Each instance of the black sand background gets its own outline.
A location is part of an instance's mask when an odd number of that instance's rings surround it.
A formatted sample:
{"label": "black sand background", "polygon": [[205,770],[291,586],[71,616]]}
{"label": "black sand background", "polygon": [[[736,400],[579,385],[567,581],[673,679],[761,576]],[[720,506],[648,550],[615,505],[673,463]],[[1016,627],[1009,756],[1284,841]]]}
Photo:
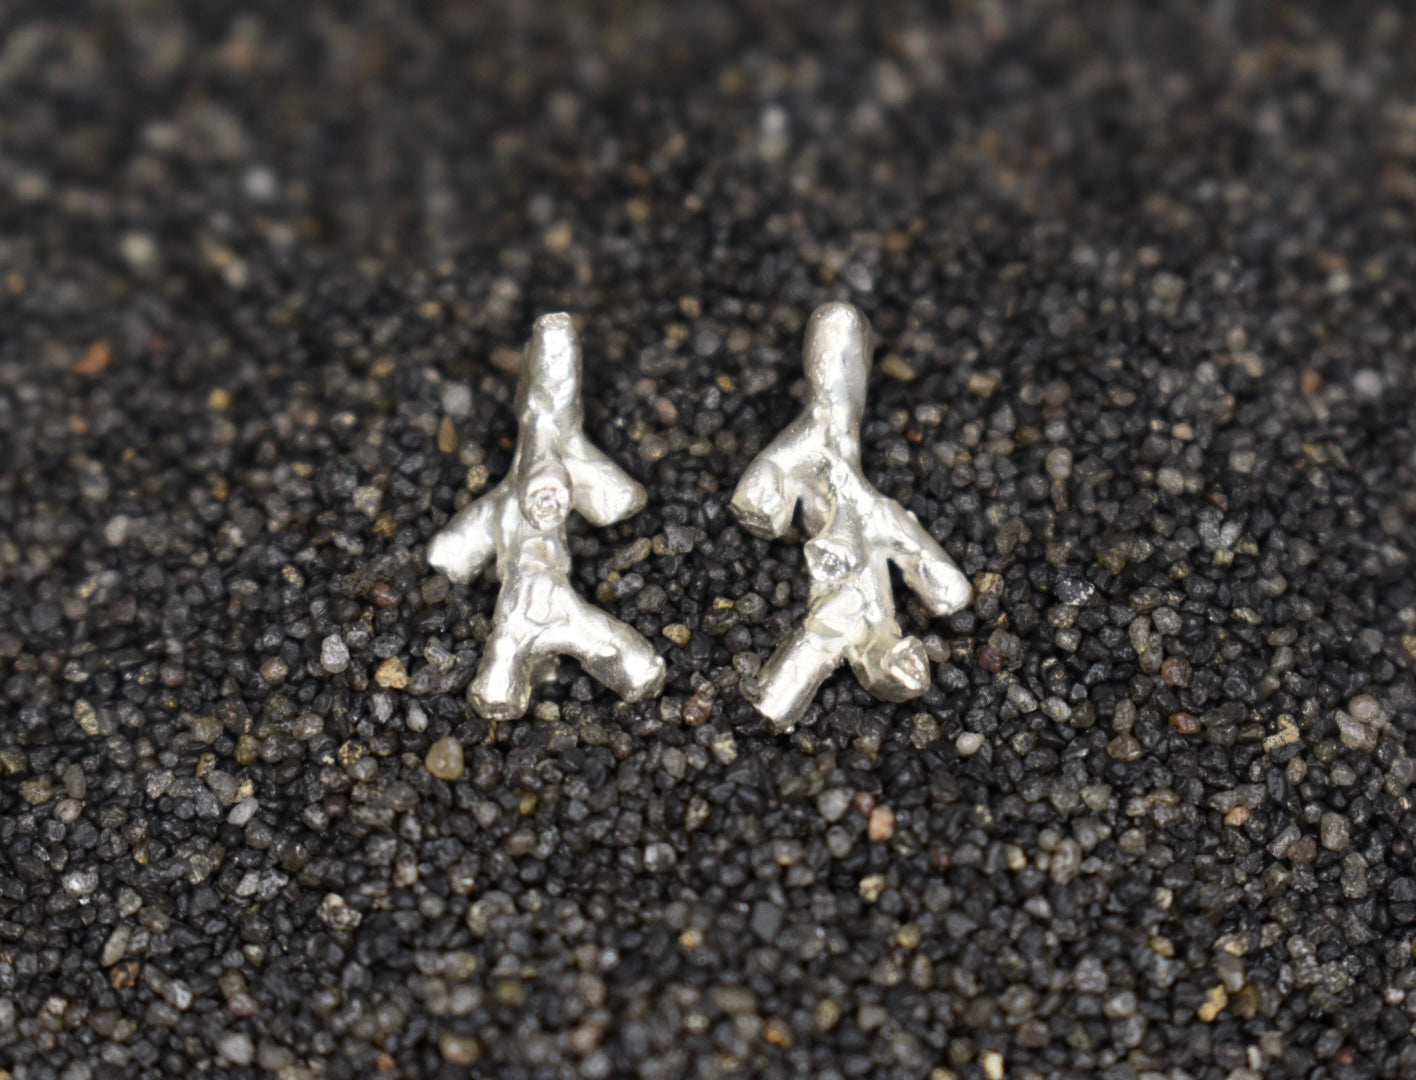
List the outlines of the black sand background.
{"label": "black sand background", "polygon": [[[22,1080],[186,1075],[589,1077],[1392,1077],[1416,1075],[1416,748],[1413,349],[1416,326],[1416,23],[1400,4],[636,4],[13,2],[0,9],[0,1074]],[[799,548],[746,538],[724,509],[744,464],[796,409],[799,331],[812,306],[834,297],[861,305],[881,339],[864,437],[868,475],[928,523],[979,587],[973,610],[928,627],[901,603],[942,664],[921,702],[880,705],[841,673],[795,737],[769,737],[737,690],[803,609]],[[531,718],[490,731],[463,703],[496,586],[450,589],[423,564],[426,539],[508,461],[515,354],[535,314],[564,307],[583,319],[591,436],[652,489],[649,510],[619,528],[577,534],[578,586],[656,641],[672,672],[663,703],[625,709],[569,664]]]}

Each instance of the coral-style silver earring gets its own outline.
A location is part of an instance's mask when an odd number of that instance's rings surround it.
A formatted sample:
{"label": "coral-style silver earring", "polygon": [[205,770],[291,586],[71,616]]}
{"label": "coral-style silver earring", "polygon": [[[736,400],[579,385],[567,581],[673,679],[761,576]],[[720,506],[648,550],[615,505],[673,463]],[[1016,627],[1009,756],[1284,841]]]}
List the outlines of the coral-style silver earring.
{"label": "coral-style silver earring", "polygon": [[919,697],[928,687],[932,673],[921,640],[904,636],[896,618],[888,564],[899,566],[905,581],[937,617],[963,608],[972,598],[970,583],[914,515],[878,492],[863,475],[859,434],[871,355],[871,328],[863,314],[852,305],[831,302],[811,315],[803,344],[808,406],[749,466],[732,499],[731,508],[746,529],[761,537],[779,537],[791,524],[798,503],[809,539],[804,551],[811,582],[807,615],[759,672],[756,708],[780,731],[790,730],[802,718],[821,684],[843,660],[849,662],[863,685],[877,697],[897,702]]}
{"label": "coral-style silver earring", "polygon": [[572,320],[564,313],[538,318],[523,356],[516,402],[520,430],[509,474],[493,491],[462,509],[429,545],[428,562],[457,582],[471,581],[495,556],[495,573],[502,584],[481,666],[468,691],[469,701],[487,719],[513,719],[526,713],[533,684],[553,675],[557,655],[573,655],[591,675],[630,702],[659,694],[665,681],[665,665],[648,641],[631,627],[586,603],[570,586],[566,521],[573,509],[595,525],[606,525],[633,515],[645,506],[646,491],[586,439],[582,430],[581,347]]}

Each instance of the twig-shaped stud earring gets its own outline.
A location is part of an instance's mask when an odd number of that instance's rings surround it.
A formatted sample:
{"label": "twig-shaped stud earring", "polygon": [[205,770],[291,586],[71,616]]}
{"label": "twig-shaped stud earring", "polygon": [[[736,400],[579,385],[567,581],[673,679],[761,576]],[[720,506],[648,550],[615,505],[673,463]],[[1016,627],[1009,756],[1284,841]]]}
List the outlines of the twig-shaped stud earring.
{"label": "twig-shaped stud earring", "polygon": [[898,565],[907,584],[937,617],[962,609],[972,599],[970,583],[914,515],[876,490],[863,475],[859,434],[871,357],[871,327],[862,312],[848,304],[831,302],[811,315],[803,342],[808,401],[804,412],[748,466],[730,505],[743,526],[760,537],[780,537],[790,525],[799,503],[802,523],[812,538],[804,546],[811,583],[807,615],[759,672],[757,709],[780,731],[791,730],[804,715],[821,684],[843,660],[849,662],[863,685],[877,697],[897,702],[919,697],[928,687],[932,673],[921,640],[904,636],[896,618],[888,564]]}
{"label": "twig-shaped stud earring", "polygon": [[585,602],[570,586],[566,521],[572,508],[595,525],[606,525],[636,514],[646,504],[646,490],[591,444],[582,430],[581,349],[571,318],[563,312],[538,318],[523,356],[517,392],[518,438],[509,473],[493,491],[462,509],[429,545],[428,562],[456,582],[470,582],[495,556],[495,574],[502,584],[481,666],[467,693],[470,702],[485,719],[512,719],[525,714],[533,684],[553,675],[557,655],[573,655],[592,676],[627,700],[637,701],[660,693],[665,680],[665,665],[648,641],[631,627]]}

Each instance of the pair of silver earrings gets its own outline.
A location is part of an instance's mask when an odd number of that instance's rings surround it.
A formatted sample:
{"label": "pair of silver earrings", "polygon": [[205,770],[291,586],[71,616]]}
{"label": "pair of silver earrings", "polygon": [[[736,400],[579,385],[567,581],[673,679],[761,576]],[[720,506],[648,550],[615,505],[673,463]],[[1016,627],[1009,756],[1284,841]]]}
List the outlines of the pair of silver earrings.
{"label": "pair of silver earrings", "polygon": [[[749,465],[730,502],[742,526],[759,537],[778,538],[790,527],[799,506],[808,540],[803,551],[811,581],[807,614],[759,672],[754,706],[778,731],[790,731],[805,714],[822,682],[843,662],[848,662],[867,691],[884,700],[906,701],[922,695],[931,681],[930,665],[921,640],[903,633],[897,620],[889,569],[892,562],[935,617],[949,615],[970,603],[970,582],[912,513],[877,491],[862,474],[860,434],[871,356],[871,328],[863,313],[849,304],[830,302],[811,314],[804,341],[806,409]],[[666,663],[638,631],[585,602],[571,587],[566,523],[571,510],[602,526],[633,516],[647,503],[646,490],[591,444],[583,432],[582,361],[578,337],[568,314],[538,318],[523,356],[516,398],[519,433],[509,473],[494,490],[460,510],[429,545],[428,562],[455,582],[467,583],[492,563],[501,588],[481,665],[467,693],[472,706],[489,720],[524,716],[534,685],[553,674],[558,655],[571,655],[595,678],[631,703],[660,695],[666,679]]]}

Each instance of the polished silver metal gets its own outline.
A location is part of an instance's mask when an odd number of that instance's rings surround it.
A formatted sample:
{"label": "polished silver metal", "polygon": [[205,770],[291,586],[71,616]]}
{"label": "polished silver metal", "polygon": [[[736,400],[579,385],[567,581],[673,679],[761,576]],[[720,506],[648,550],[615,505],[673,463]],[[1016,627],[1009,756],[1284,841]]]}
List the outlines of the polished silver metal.
{"label": "polished silver metal", "polygon": [[879,493],[862,474],[859,430],[864,408],[872,348],[870,323],[858,309],[844,302],[819,306],[808,322],[804,343],[807,408],[749,465],[734,494],[730,507],[745,528],[761,537],[780,537],[791,525],[798,504],[806,533],[805,556],[811,584],[805,621],[788,636],[758,674],[756,708],[780,731],[789,731],[802,719],[821,684],[842,661],[849,662],[862,684],[875,696],[890,701],[908,701],[926,692],[932,676],[922,641],[904,634],[896,619],[889,564],[897,565],[905,581],[936,617],[951,614],[969,604],[973,592],[966,577],[911,512]]}
{"label": "polished silver metal", "polygon": [[522,359],[516,402],[519,425],[518,439],[508,474],[493,491],[462,509],[429,545],[428,562],[459,584],[472,580],[495,558],[495,575],[502,583],[480,668],[468,691],[469,702],[487,719],[512,719],[526,714],[533,685],[554,675],[557,655],[574,656],[589,674],[630,702],[657,695],[663,688],[667,669],[649,642],[631,627],[585,602],[569,585],[570,558],[565,525],[572,509],[600,527],[634,515],[646,504],[646,490],[591,444],[583,432],[582,358],[579,340],[570,316],[561,312],[538,318]]}

